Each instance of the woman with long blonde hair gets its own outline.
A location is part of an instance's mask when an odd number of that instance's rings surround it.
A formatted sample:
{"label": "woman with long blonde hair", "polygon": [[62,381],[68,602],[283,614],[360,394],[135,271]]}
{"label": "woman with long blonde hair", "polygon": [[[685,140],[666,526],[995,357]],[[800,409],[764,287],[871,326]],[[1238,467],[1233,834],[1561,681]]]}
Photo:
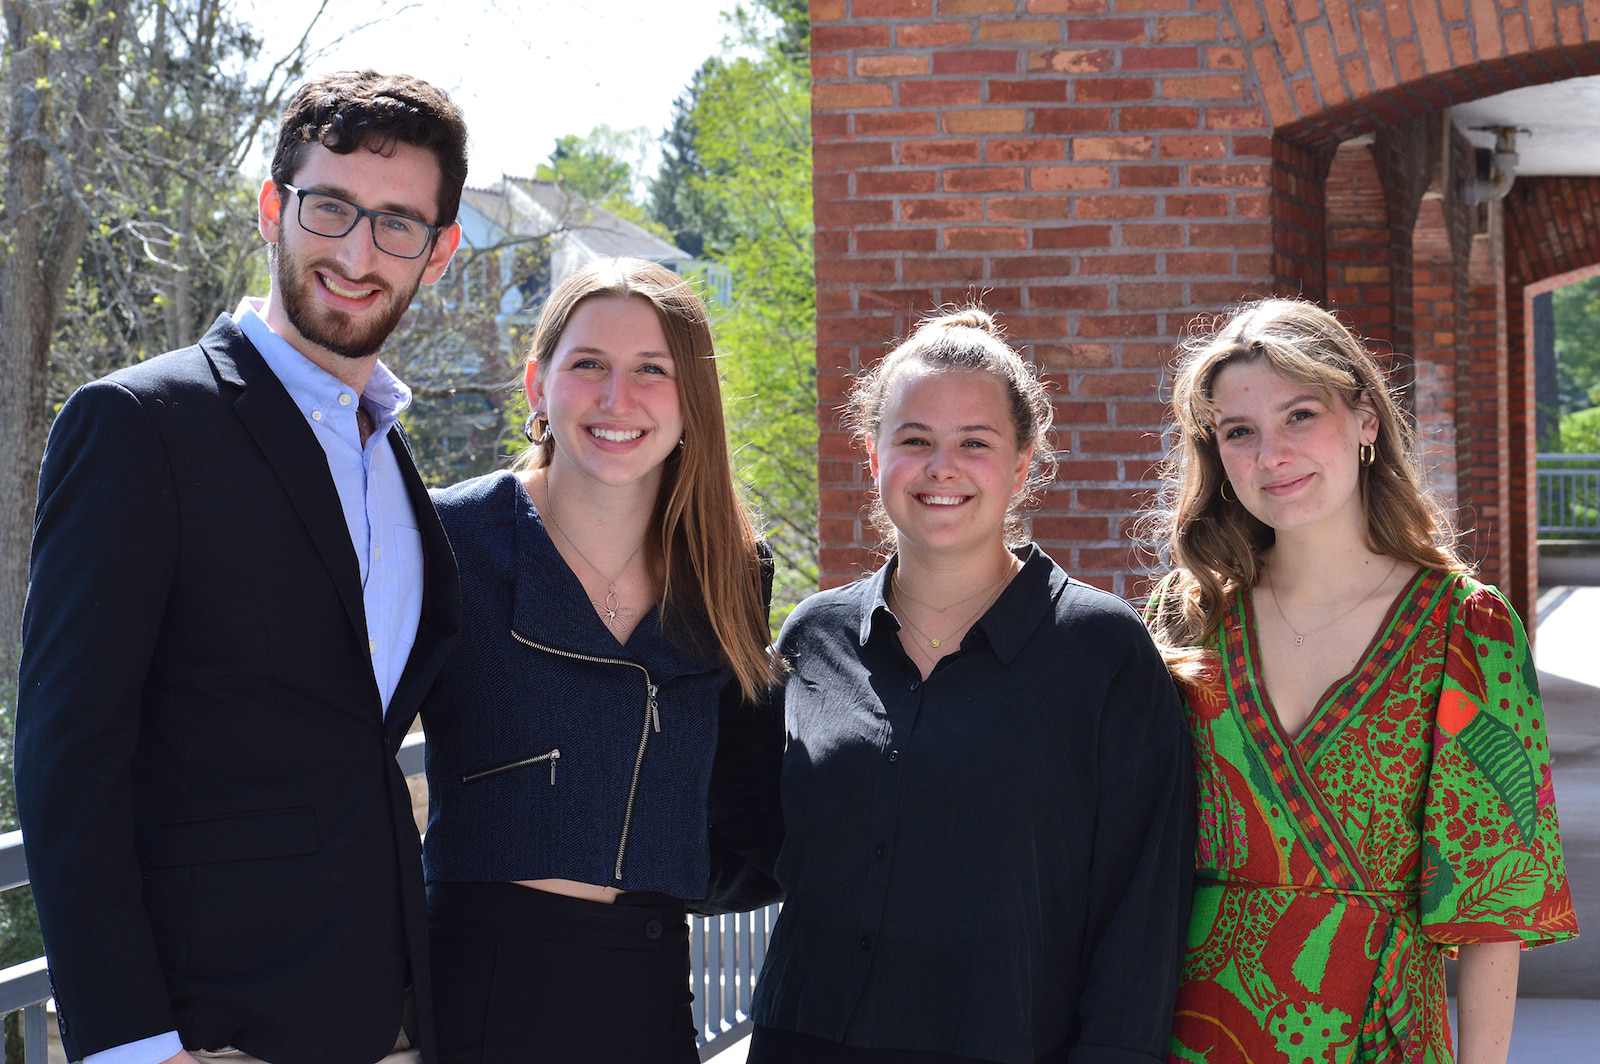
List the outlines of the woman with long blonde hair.
{"label": "woman with long blonde hair", "polygon": [[1461,1061],[1504,1064],[1515,997],[1518,948],[1568,938],[1577,931],[1558,838],[1546,742],[1531,651],[1516,615],[1497,591],[1475,580],[1455,550],[1449,524],[1422,486],[1407,424],[1369,352],[1336,318],[1308,301],[1273,299],[1245,304],[1192,335],[1182,348],[1171,406],[1178,439],[1167,467],[1165,507],[1153,516],[1173,569],[1150,600],[1145,616],[1180,681],[1196,751],[1200,809],[1195,898],[1169,1059],[1217,1063],[1267,1060],[1445,1062],[1452,1059],[1442,959],[1459,949]]}
{"label": "woman with long blonde hair", "polygon": [[750,705],[777,674],[766,651],[771,564],[734,490],[707,310],[685,281],[659,265],[621,258],[587,266],[555,288],[543,310],[525,369],[532,445],[516,469],[466,481],[433,497],[462,572],[463,631],[421,713],[428,733],[429,816],[425,844],[434,997],[442,1061],[696,1061],[684,906],[707,895],[714,834],[737,848],[738,829],[707,821],[718,738],[758,728]]}

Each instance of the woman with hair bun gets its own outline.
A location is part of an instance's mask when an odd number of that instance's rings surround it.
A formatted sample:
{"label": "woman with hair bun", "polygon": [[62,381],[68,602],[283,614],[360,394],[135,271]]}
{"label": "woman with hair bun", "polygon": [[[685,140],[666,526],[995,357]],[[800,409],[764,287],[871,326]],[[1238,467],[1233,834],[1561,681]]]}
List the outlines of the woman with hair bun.
{"label": "woman with hair bun", "polygon": [[971,308],[927,322],[860,380],[849,399],[848,422],[865,448],[875,487],[875,517],[894,553],[872,577],[809,598],[787,620],[778,647],[792,667],[783,694],[788,741],[781,774],[784,838],[775,869],[787,896],[756,989],[750,1063],[957,1064],[1158,1060],[1166,1047],[1181,939],[1192,826],[1190,760],[1175,690],[1145,629],[1122,600],[1072,579],[1026,536],[1021,510],[1052,479],[1051,404],[1042,386],[983,310]]}
{"label": "woman with hair bun", "polygon": [[1496,590],[1477,581],[1455,551],[1449,525],[1421,485],[1407,425],[1367,350],[1335,317],[1307,301],[1270,299],[1244,305],[1190,337],[1182,349],[1172,403],[1179,439],[1166,472],[1166,504],[1153,518],[1175,568],[1153,595],[1145,615],[1180,680],[1196,750],[1200,808],[1195,897],[1170,1054],[1172,1062],[1361,1061],[1449,1062],[1452,1058],[1442,958],[1459,949],[1460,1059],[1466,1064],[1504,1064],[1515,1002],[1518,949],[1577,933],[1558,836],[1546,737],[1530,648],[1516,615]]}

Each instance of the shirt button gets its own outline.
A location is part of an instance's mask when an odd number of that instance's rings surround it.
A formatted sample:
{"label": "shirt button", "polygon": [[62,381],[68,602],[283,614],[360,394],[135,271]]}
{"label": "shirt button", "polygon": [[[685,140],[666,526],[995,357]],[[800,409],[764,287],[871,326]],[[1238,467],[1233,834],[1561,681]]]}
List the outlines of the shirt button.
{"label": "shirt button", "polygon": [[369,653],[376,653],[378,646],[376,640],[369,640]]}
{"label": "shirt button", "polygon": [[347,393],[341,393],[338,400],[341,406],[348,406],[351,402],[351,396]]}
{"label": "shirt button", "polygon": [[896,749],[889,750],[888,759],[891,763],[898,761],[900,757],[900,752]]}
{"label": "shirt button", "polygon": [[311,415],[313,420],[319,422],[322,420],[322,412],[319,410],[313,410]]}
{"label": "shirt button", "polygon": [[870,950],[871,946],[871,938],[867,935],[862,935],[860,939],[860,946],[862,950]]}
{"label": "shirt button", "polygon": [[886,845],[880,843],[875,850],[876,857],[882,858],[886,857],[888,851]]}
{"label": "shirt button", "polygon": [[914,679],[908,684],[908,689],[913,692],[917,691],[921,685],[921,679]]}

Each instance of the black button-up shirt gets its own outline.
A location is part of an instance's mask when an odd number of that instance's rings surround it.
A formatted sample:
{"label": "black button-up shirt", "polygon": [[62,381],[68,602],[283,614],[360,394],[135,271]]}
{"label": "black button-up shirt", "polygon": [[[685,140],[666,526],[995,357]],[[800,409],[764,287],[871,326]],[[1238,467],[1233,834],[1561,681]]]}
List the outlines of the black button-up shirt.
{"label": "black button-up shirt", "polygon": [[925,681],[897,640],[898,626],[882,595],[892,562],[868,580],[813,596],[793,612],[778,645],[794,666],[784,692],[787,741],[781,781],[785,837],[775,872],[787,896],[755,995],[755,1022],[862,1047],[939,1052],[988,1061],[1031,1062],[1066,1044],[1075,1064],[1164,1058],[1181,954],[1192,860],[1193,804],[1190,755],[1175,689],[1138,617],[1118,598],[1074,581],[1035,546],[1018,576]]}

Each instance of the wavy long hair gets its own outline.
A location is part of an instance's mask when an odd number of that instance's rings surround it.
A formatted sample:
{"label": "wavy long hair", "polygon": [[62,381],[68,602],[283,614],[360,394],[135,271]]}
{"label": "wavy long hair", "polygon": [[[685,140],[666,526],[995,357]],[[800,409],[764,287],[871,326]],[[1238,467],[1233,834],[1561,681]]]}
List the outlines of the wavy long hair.
{"label": "wavy long hair", "polygon": [[[1000,382],[1006,391],[1017,448],[1032,450],[1024,488],[1010,499],[1004,529],[1006,544],[1016,547],[1028,539],[1023,513],[1053,481],[1057,465],[1051,440],[1053,408],[1045,388],[1029,364],[1003,340],[1003,328],[978,304],[920,321],[917,330],[862,375],[851,389],[842,421],[863,448],[876,445],[884,408],[892,389],[907,369],[920,366],[933,370],[967,369],[986,373]],[[897,535],[879,496],[873,492],[869,516],[885,545],[893,549]]]}
{"label": "wavy long hair", "polygon": [[1424,487],[1409,425],[1375,360],[1350,330],[1317,304],[1297,299],[1265,299],[1240,304],[1214,320],[1197,322],[1180,345],[1170,411],[1177,438],[1161,471],[1163,486],[1157,507],[1142,518],[1143,537],[1162,548],[1181,579],[1155,602],[1150,623],[1173,671],[1192,677],[1207,657],[1202,649],[1217,632],[1232,596],[1255,585],[1260,574],[1262,552],[1275,542],[1274,531],[1221,491],[1227,478],[1218,447],[1213,385],[1226,366],[1263,361],[1283,378],[1312,389],[1328,404],[1341,403],[1350,411],[1372,410],[1378,423],[1374,462],[1359,467],[1359,490],[1365,517],[1364,542],[1371,551],[1426,567],[1465,572],[1471,567],[1457,552],[1455,531],[1439,504]]}
{"label": "wavy long hair", "polygon": [[[663,587],[661,613],[664,633],[677,645],[699,656],[716,658],[733,671],[746,698],[751,699],[777,678],[777,665],[767,651],[768,630],[757,534],[736,488],[731,467],[715,353],[705,304],[685,280],[663,266],[639,259],[619,258],[598,261],[574,273],[553,291],[543,307],[527,358],[543,381],[572,312],[587,299],[606,296],[644,299],[655,309],[675,365],[683,424],[683,442],[665,461],[648,539],[648,560]],[[532,470],[549,466],[554,453],[553,438],[526,448],[513,467]]]}

